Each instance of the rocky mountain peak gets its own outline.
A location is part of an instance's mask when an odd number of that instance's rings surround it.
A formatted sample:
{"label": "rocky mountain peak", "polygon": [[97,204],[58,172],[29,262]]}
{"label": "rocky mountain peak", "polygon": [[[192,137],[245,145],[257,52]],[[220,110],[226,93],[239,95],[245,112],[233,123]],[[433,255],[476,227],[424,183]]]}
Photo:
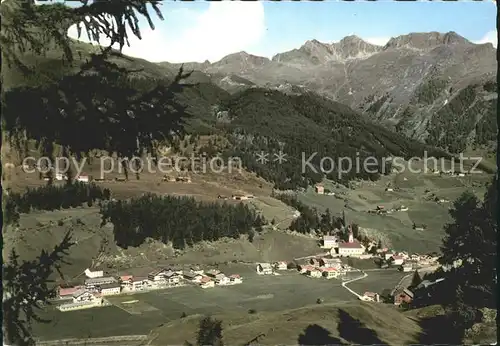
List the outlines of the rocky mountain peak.
{"label": "rocky mountain peak", "polygon": [[343,60],[357,58],[365,58],[370,56],[380,51],[382,48],[378,46],[369,43],[365,41],[359,37],[355,35],[350,35],[345,37],[337,43],[333,43],[331,46],[333,51]]}
{"label": "rocky mountain peak", "polygon": [[471,42],[454,32],[452,31],[447,33],[432,32],[424,33],[412,33],[391,38],[384,48],[387,49],[391,49],[404,48],[416,50],[425,50],[435,48],[436,46],[443,45],[470,44]]}

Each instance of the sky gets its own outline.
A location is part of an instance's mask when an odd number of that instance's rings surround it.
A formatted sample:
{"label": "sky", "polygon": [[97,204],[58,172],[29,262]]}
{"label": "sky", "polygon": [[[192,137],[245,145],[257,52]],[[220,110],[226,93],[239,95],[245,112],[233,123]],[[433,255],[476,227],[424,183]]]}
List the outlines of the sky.
{"label": "sky", "polygon": [[[319,2],[271,2],[267,1],[251,2],[232,1],[212,2],[199,1],[189,2],[178,2],[164,1],[161,7],[164,21],[159,20],[153,10],[155,30],[151,30],[145,20],[141,22],[142,40],[131,38],[131,47],[125,47],[123,52],[128,55],[145,59],[154,62],[166,61],[173,62],[202,62],[206,60],[214,63],[229,54],[243,51],[252,54],[271,58],[275,54],[298,48],[308,40],[316,39],[321,42],[329,43],[336,42],[346,36],[354,34],[373,44],[384,45],[390,38],[414,32],[428,32],[432,31],[445,32],[454,31],[475,43],[492,43],[496,48],[496,9],[493,1],[475,2],[379,2],[339,2],[335,1]],[[76,27],[71,27],[68,33],[71,37],[78,38]],[[88,41],[85,34],[81,35],[80,40]]]}

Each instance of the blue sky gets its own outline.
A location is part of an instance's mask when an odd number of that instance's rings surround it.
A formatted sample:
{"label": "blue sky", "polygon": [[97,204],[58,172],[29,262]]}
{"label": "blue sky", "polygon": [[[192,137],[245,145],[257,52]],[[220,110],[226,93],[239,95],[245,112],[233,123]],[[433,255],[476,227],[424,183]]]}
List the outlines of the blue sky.
{"label": "blue sky", "polygon": [[[339,2],[334,1],[322,2],[222,2],[212,3],[199,1],[191,2],[169,2],[165,1],[161,9],[166,21],[155,20],[156,30],[150,31],[146,23],[142,23],[143,41],[132,40],[130,48],[125,48],[124,53],[154,61],[186,62],[191,61],[216,61],[228,54],[244,50],[252,54],[269,57],[277,53],[300,47],[307,40],[316,39],[322,42],[335,42],[348,35],[354,34],[372,43],[383,45],[391,37],[414,32],[423,32],[436,31],[443,32],[454,31],[472,41],[478,43],[491,42],[496,46],[496,9],[493,1],[477,2]],[[75,35],[76,30],[70,28],[70,35]]]}

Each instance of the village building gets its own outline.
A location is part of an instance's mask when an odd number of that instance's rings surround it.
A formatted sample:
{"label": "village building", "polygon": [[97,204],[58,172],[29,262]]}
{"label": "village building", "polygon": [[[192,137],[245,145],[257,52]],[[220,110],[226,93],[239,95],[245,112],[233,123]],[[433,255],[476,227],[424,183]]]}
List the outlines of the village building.
{"label": "village building", "polygon": [[309,261],[312,266],[319,266],[320,260],[319,258],[311,258],[310,261]]}
{"label": "village building", "polygon": [[288,266],[286,262],[282,261],[274,263],[274,269],[277,270],[287,270]]}
{"label": "village building", "polygon": [[261,275],[268,275],[273,273],[273,271],[272,266],[268,263],[259,263],[257,266],[257,273]]}
{"label": "village building", "polygon": [[327,279],[337,278],[340,276],[340,272],[338,269],[334,268],[326,268],[322,270],[322,275]]}
{"label": "village building", "polygon": [[319,184],[315,186],[315,192],[318,194],[324,194],[324,186]]}
{"label": "village building", "polygon": [[182,276],[174,272],[169,272],[165,274],[165,279],[167,284],[172,285],[176,285],[180,283],[180,278],[181,280]]}
{"label": "village building", "polygon": [[94,301],[96,298],[96,296],[90,292],[87,291],[82,289],[77,291],[72,295],[73,301],[74,303],[89,302]]}
{"label": "village building", "polygon": [[338,246],[338,240],[336,236],[328,236],[328,235],[323,237],[323,247],[326,248],[333,248]]}
{"label": "village building", "polygon": [[192,273],[203,275],[204,271],[203,269],[202,269],[198,266],[194,266],[190,268],[191,272],[194,272]]}
{"label": "village building", "polygon": [[96,271],[91,271],[91,270],[87,268],[84,272],[88,279],[89,278],[94,278],[103,277],[104,273],[102,270]]}
{"label": "village building", "polygon": [[415,222],[413,225],[413,229],[417,231],[424,231],[426,228],[426,226],[422,224],[415,224]]}
{"label": "village building", "polygon": [[87,289],[94,289],[103,285],[117,282],[117,280],[113,277],[98,277],[94,278],[90,278],[85,280],[85,285]]}
{"label": "village building", "polygon": [[330,258],[321,258],[319,262],[320,267],[327,268],[340,268],[342,264],[340,259],[336,258],[328,259]]}
{"label": "village building", "polygon": [[183,275],[184,279],[185,279],[191,282],[199,283],[203,277],[203,275],[195,273],[196,272],[184,272]]}
{"label": "village building", "polygon": [[352,232],[349,234],[349,238],[348,242],[343,242],[339,243],[338,250],[338,254],[341,256],[352,256],[354,257],[359,256],[365,252],[365,250],[363,246],[355,239],[354,238]]}
{"label": "village building", "polygon": [[215,278],[216,276],[217,275],[221,273],[221,271],[217,269],[212,269],[208,271],[207,270],[206,275],[210,277]]}
{"label": "village building", "polygon": [[403,303],[411,303],[414,297],[414,294],[407,288],[402,289],[404,290],[399,290],[395,292],[394,297],[394,305],[400,305]]}
{"label": "village building", "polygon": [[109,283],[111,284],[107,284],[100,286],[100,292],[103,296],[120,294],[121,292],[121,285],[118,283]]}
{"label": "village building", "polygon": [[384,254],[384,258],[387,262],[388,261],[392,258],[392,256],[396,255],[391,251],[389,251]]}
{"label": "village building", "polygon": [[145,277],[134,277],[134,278],[130,280],[130,289],[134,291],[140,291],[145,289],[149,287],[149,280]]}
{"label": "village building", "polygon": [[384,190],[387,192],[393,192],[394,191],[393,188],[389,187],[388,187]]}
{"label": "village building", "polygon": [[167,270],[161,269],[160,270],[156,270],[148,274],[148,280],[149,280],[156,283],[161,283],[166,281],[165,276],[167,272]]}
{"label": "village building", "polygon": [[400,267],[403,272],[409,272],[413,270],[413,265],[410,263],[405,263]]}
{"label": "village building", "polygon": [[215,278],[214,280],[216,285],[217,285],[221,286],[230,284],[230,279],[223,274],[218,274]]}
{"label": "village building", "polygon": [[314,266],[310,265],[299,265],[298,264],[297,269],[301,274],[305,274],[307,271],[312,270],[315,268]]}
{"label": "village building", "polygon": [[203,288],[210,288],[215,287],[215,282],[209,277],[206,276],[202,278],[200,282],[200,287]]}
{"label": "village building", "polygon": [[398,255],[393,255],[389,260],[392,265],[402,265],[404,261],[404,258],[402,256]]}
{"label": "village building", "polygon": [[230,283],[235,284],[240,284],[242,283],[242,279],[240,275],[236,274],[234,274],[229,277],[230,281]]}
{"label": "village building", "polygon": [[372,292],[365,292],[363,296],[360,299],[365,301],[380,302],[380,298],[379,294]]}
{"label": "village building", "polygon": [[58,294],[59,298],[62,299],[72,299],[74,294],[82,290],[82,287],[80,286],[76,286],[78,287],[59,287]]}
{"label": "village building", "polygon": [[313,268],[308,270],[307,269],[306,275],[313,278],[320,278],[322,276],[322,272],[319,270],[315,268]]}

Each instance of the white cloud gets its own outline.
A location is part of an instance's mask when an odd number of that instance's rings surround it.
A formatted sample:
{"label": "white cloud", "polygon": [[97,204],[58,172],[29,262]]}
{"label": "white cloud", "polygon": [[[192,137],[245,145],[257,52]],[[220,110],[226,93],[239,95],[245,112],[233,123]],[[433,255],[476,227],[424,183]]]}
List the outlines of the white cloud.
{"label": "white cloud", "polygon": [[385,46],[385,45],[390,39],[390,37],[370,37],[368,38],[363,38],[363,40],[369,43],[380,46]]}
{"label": "white cloud", "polygon": [[[173,28],[169,27],[168,18],[164,22],[158,23],[156,30],[152,30],[148,27],[141,28],[142,41],[134,37],[130,37],[130,47],[124,47],[123,52],[128,55],[145,59],[155,62],[165,61],[174,62],[188,62],[195,61],[202,62],[206,60],[216,61],[229,54],[244,50],[249,50],[256,46],[264,36],[266,31],[264,9],[262,2],[235,2],[224,1],[216,3],[211,2],[206,10],[201,12],[189,9],[177,10],[175,19],[182,15],[182,28],[177,27]],[[72,26],[68,31],[68,36],[78,38],[76,26]],[[81,40],[88,41],[86,34],[82,33]],[[103,40],[100,44],[106,44]]]}
{"label": "white cloud", "polygon": [[473,42],[477,44],[492,43],[495,48],[497,47],[498,40],[497,37],[497,30],[492,30],[488,32],[487,32],[481,40],[480,38],[480,40]]}

